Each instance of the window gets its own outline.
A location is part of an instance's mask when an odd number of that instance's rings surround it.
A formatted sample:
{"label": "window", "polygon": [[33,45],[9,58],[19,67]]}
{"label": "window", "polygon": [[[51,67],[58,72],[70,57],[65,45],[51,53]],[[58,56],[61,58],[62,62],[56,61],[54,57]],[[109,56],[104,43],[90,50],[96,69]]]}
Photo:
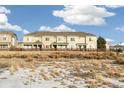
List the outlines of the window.
{"label": "window", "polygon": [[49,41],[49,38],[45,38],[45,41]]}
{"label": "window", "polygon": [[3,37],[3,40],[6,40],[6,37]]}
{"label": "window", "polygon": [[61,41],[61,38],[58,38],[58,41]]}
{"label": "window", "polygon": [[70,38],[71,41],[75,41],[75,38]]}
{"label": "window", "polygon": [[90,39],[89,37],[89,41],[92,41],[91,37]]}
{"label": "window", "polygon": [[90,47],[89,45],[90,49],[92,48],[91,44]]}
{"label": "window", "polygon": [[29,41],[29,38],[27,38],[27,41]]}

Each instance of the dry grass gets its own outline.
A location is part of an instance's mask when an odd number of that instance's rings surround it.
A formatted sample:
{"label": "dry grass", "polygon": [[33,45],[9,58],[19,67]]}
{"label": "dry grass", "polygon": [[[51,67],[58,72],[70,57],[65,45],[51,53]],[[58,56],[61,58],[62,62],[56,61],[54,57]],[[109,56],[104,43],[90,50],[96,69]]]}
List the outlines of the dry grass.
{"label": "dry grass", "polygon": [[[45,60],[53,59],[52,60],[56,59],[57,60],[63,58],[70,58],[68,59],[72,58],[85,59],[110,59],[118,61],[115,63],[122,64],[124,63],[124,56],[117,54],[114,52],[104,52],[90,51],[92,52],[88,51],[90,52],[74,51],[3,51],[1,52],[0,53],[0,58],[21,58],[25,59],[26,58],[25,62],[26,61],[28,62],[33,61],[33,58],[39,59],[44,61]],[[2,66],[2,63],[1,64]]]}
{"label": "dry grass", "polygon": [[[47,61],[49,59],[55,60],[53,59],[59,60],[57,59],[64,58],[69,59],[76,58],[81,60],[85,60],[82,62],[76,62],[71,64],[74,70],[78,76],[81,74],[89,75],[94,74],[94,70],[98,71],[98,69],[106,69],[108,70],[107,73],[113,74],[112,77],[115,73],[116,76],[119,71],[114,69],[111,69],[109,64],[107,64],[103,62],[97,61],[100,59],[109,59],[116,60],[116,63],[121,64],[123,64],[124,62],[124,56],[120,55],[118,56],[116,53],[112,52],[90,52],[74,51],[42,51],[3,51],[1,52],[0,53],[0,58],[9,58],[10,62],[6,61],[0,61],[0,68],[4,68],[8,67],[11,69],[9,70],[13,72],[17,70],[19,69],[17,68],[35,68],[35,66],[42,63],[46,60]],[[61,64],[55,64],[56,68],[64,68],[67,67]],[[34,61],[38,59],[42,60],[37,62]],[[84,71],[88,68],[88,70],[87,72],[83,72]],[[88,62],[86,61],[91,60],[93,61]],[[19,59],[21,60],[18,60]]]}
{"label": "dry grass", "polygon": [[87,83],[86,87],[91,88],[96,88],[100,87],[105,88],[111,87],[114,88],[118,88],[118,86],[114,85],[110,82],[102,80],[92,79],[90,79],[85,82]]}
{"label": "dry grass", "polygon": [[9,70],[11,75],[15,74],[15,72],[16,72],[21,68],[25,68],[23,69],[28,68],[29,68],[33,70],[34,68],[35,70],[35,68],[37,64],[37,63],[31,60],[27,59],[14,58],[10,58],[9,60],[5,58],[1,58],[3,59],[0,59],[0,68],[5,68]]}
{"label": "dry grass", "polygon": [[49,80],[49,76],[48,78],[47,74],[42,73],[42,78],[45,80]]}
{"label": "dry grass", "polygon": [[89,62],[89,66],[88,64],[84,62],[81,62],[77,63],[79,62],[74,62],[72,66],[73,67],[73,71],[74,75],[79,77],[84,78],[86,79],[87,77],[92,78],[94,78],[96,74],[95,70],[93,69],[91,64]]}
{"label": "dry grass", "polygon": [[7,79],[7,77],[0,77],[0,80]]}
{"label": "dry grass", "polygon": [[57,70],[53,70],[52,73],[53,73],[55,77],[60,76],[60,72]]}
{"label": "dry grass", "polygon": [[80,58],[95,59],[112,59],[117,57],[117,54],[113,52],[98,52],[94,51],[93,53],[93,51],[91,52],[73,51],[3,51],[1,52],[0,53],[0,58],[14,58],[12,57],[21,58],[30,58],[28,57],[35,58],[43,58],[43,59],[47,58],[51,58],[55,59],[60,58]]}
{"label": "dry grass", "polygon": [[2,62],[1,60],[0,64],[0,68],[5,68],[10,67],[10,62]]}
{"label": "dry grass", "polygon": [[82,72],[84,77],[84,73],[86,75],[92,76],[94,78],[95,77],[97,73],[101,73],[105,76],[114,77],[119,77],[122,75],[119,73],[122,73],[122,69],[118,67],[112,66],[111,63],[107,62],[109,63],[101,63],[103,62],[99,60],[96,60],[92,61],[88,62],[88,61],[84,63],[84,62],[81,63],[80,61],[80,66],[78,65],[79,66],[75,65],[74,66],[74,71],[76,67],[76,71],[78,75],[81,75]]}
{"label": "dry grass", "polygon": [[106,73],[111,77],[120,77],[121,76],[120,72],[121,74],[121,70],[117,68],[113,68],[115,67],[111,68],[110,67],[107,71],[106,69]]}
{"label": "dry grass", "polygon": [[115,66],[110,62],[106,60],[106,62],[105,62],[101,60],[83,60],[79,62],[75,62],[71,63],[73,68],[72,71],[73,69],[73,73],[71,73],[75,76],[80,77],[86,80],[87,87],[103,87],[103,85],[110,87],[117,87],[119,86],[115,86],[113,85],[109,82],[104,81],[106,77],[107,78],[117,78],[117,79],[121,77],[122,77],[121,74],[122,72],[123,74],[123,69],[118,65]]}
{"label": "dry grass", "polygon": [[31,56],[27,56],[26,60],[24,61],[29,62],[33,61],[33,58]]}
{"label": "dry grass", "polygon": [[122,77],[120,78],[119,79],[120,82],[124,82],[124,77]]}
{"label": "dry grass", "polygon": [[[121,73],[124,71],[119,66],[124,63],[124,56],[122,55],[117,55],[116,53],[112,52],[91,52],[73,51],[45,51],[21,51],[2,51],[4,52],[0,52],[0,68],[8,68],[10,72],[12,75],[20,68],[29,68],[31,69],[31,73],[30,74],[34,72],[35,73],[36,68],[39,66],[43,66],[45,68],[41,68],[41,70],[39,74],[41,80],[51,80],[49,79],[54,78],[61,77],[64,73],[64,77],[62,78],[69,78],[69,76],[74,76],[72,77],[86,80],[87,86],[88,87],[102,87],[102,85],[111,86],[112,86],[112,84],[103,80],[106,78],[121,78]],[[74,59],[74,61],[60,62],[60,61],[58,62],[57,60],[62,60],[64,59]],[[32,81],[31,79],[34,77],[29,77],[30,84]],[[119,81],[123,81],[123,79],[122,79]],[[35,76],[35,74],[31,75],[34,76]],[[71,86],[69,87],[74,87],[72,86]],[[114,60],[115,62],[112,61]],[[117,64],[112,64],[115,63]],[[66,73],[69,72],[71,73]]]}
{"label": "dry grass", "polygon": [[18,70],[19,66],[19,65],[13,62],[11,62],[11,64],[9,68],[10,74],[12,75]]}
{"label": "dry grass", "polygon": [[119,56],[116,58],[116,62],[114,63],[119,64],[124,64],[124,56]]}

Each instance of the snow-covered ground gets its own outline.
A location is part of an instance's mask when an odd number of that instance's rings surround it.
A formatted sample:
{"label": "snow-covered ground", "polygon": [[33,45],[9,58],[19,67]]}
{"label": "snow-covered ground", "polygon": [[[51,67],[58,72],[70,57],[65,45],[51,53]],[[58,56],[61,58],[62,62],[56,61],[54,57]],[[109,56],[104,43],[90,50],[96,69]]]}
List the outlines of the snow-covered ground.
{"label": "snow-covered ground", "polygon": [[40,78],[39,74],[35,73],[35,75],[33,76],[30,75],[33,73],[28,70],[21,69],[19,70],[12,75],[10,73],[8,70],[4,70],[1,74],[0,72],[0,87],[3,88],[42,88],[40,87],[45,88],[54,88],[61,87],[59,88],[69,87],[70,84],[73,87],[83,87],[84,83],[84,81],[80,81],[76,82],[81,84],[80,85],[76,84],[78,85],[74,84],[76,85],[73,84],[74,79],[66,80],[66,77],[64,80],[64,77],[60,77],[48,79],[49,80],[44,80],[41,78]]}

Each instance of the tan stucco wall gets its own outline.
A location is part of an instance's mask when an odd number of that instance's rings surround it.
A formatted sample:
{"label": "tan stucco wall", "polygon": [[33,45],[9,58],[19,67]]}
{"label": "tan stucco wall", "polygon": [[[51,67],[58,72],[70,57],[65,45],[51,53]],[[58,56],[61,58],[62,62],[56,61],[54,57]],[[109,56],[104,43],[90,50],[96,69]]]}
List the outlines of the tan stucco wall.
{"label": "tan stucco wall", "polygon": [[[43,46],[45,49],[47,45],[49,48],[50,46],[53,42],[56,42],[56,37],[52,36],[42,36],[42,40]],[[46,41],[46,38],[49,38],[49,41]]]}
{"label": "tan stucco wall", "polygon": [[[85,43],[85,37],[81,36],[83,37],[79,36],[67,36],[67,43],[70,44],[66,47],[74,49],[78,48],[79,47],[75,44],[80,43]],[[75,41],[71,41],[71,38],[75,38]]]}
{"label": "tan stucco wall", "polygon": [[[0,34],[0,42],[11,42],[12,40],[11,35],[7,34]],[[6,40],[3,40],[4,37],[6,37]]]}
{"label": "tan stucco wall", "polygon": [[35,37],[33,36],[24,36],[23,41],[26,42],[34,42],[35,41]]}
{"label": "tan stucco wall", "polygon": [[[97,49],[97,37],[93,36],[86,36],[86,41],[87,47],[86,45],[87,49]],[[91,41],[88,39],[91,38]]]}
{"label": "tan stucco wall", "polygon": [[[66,43],[66,36],[57,36],[57,43]],[[59,41],[59,39],[60,39],[60,40]]]}
{"label": "tan stucco wall", "polygon": [[[33,36],[24,36],[23,41],[24,42],[34,42],[38,41],[42,42],[43,41],[43,37],[37,36],[39,37]],[[51,38],[51,37],[50,36],[50,38]]]}
{"label": "tan stucco wall", "polygon": [[107,41],[106,45],[106,49],[109,50],[110,49],[110,45]]}
{"label": "tan stucco wall", "polygon": [[[67,36],[67,42],[70,44],[83,43],[85,43],[85,37],[75,36]],[[71,38],[75,38],[75,41],[71,41]]]}
{"label": "tan stucco wall", "polygon": [[[43,44],[43,48],[47,48],[45,47],[50,45],[54,42],[61,43],[68,43],[68,44],[67,48],[74,48],[72,49],[77,48],[79,47],[75,44],[80,43],[84,43],[84,45],[86,41],[86,47],[88,49],[97,49],[97,40],[96,36],[85,36],[87,37],[81,36],[76,36],[72,35],[74,36],[70,35],[66,36],[68,37],[64,36],[44,36],[40,37],[28,36],[24,36],[23,42],[32,42],[41,41]],[[75,41],[71,41],[71,38],[75,38]],[[46,38],[49,38],[49,41],[46,41]],[[92,41],[89,41],[89,39],[90,37]],[[27,41],[27,38],[29,38],[29,41]],[[60,42],[59,40],[60,37]],[[86,37],[86,40],[85,39]]]}
{"label": "tan stucco wall", "polygon": [[[9,42],[10,43],[9,47],[12,46],[17,46],[17,40],[16,36],[13,36],[9,34],[0,34],[0,42]],[[6,37],[6,40],[2,39],[5,37]]]}

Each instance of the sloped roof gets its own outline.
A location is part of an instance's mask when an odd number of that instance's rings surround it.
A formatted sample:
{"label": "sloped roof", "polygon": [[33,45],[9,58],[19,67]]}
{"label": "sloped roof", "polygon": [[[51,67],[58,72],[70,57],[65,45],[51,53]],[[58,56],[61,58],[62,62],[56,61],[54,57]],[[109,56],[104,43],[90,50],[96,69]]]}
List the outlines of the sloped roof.
{"label": "sloped roof", "polygon": [[24,35],[27,36],[37,36],[50,35],[54,36],[59,35],[66,35],[64,36],[68,35],[72,35],[83,36],[96,36],[94,34],[83,32],[57,32],[43,31],[37,31],[39,32],[34,32]]}
{"label": "sloped roof", "polygon": [[53,42],[52,45],[67,45],[69,43],[61,43]]}
{"label": "sloped roof", "polygon": [[17,36],[14,32],[8,31],[0,31],[0,34],[6,34],[15,35],[17,38]]}

